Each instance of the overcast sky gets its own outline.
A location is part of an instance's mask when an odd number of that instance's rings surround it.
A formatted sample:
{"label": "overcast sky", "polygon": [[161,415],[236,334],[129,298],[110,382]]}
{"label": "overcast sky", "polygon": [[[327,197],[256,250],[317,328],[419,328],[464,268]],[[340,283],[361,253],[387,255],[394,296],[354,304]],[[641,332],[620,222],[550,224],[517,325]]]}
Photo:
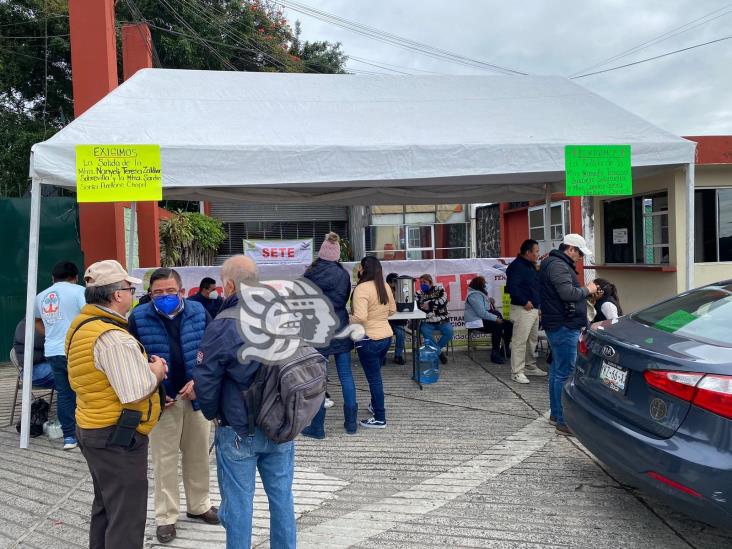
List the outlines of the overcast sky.
{"label": "overcast sky", "polygon": [[[721,0],[528,0],[512,2],[489,0],[299,0],[304,4],[343,18],[475,59],[532,74],[572,75],[681,26],[711,14],[694,24],[708,22],[593,70],[601,70],[732,35],[732,2]],[[576,80],[584,86],[661,127],[679,135],[705,135],[732,134],[732,39],[634,66]],[[304,39],[341,42],[346,53],[372,62],[396,65],[395,70],[417,74],[426,71],[444,74],[491,74],[486,72],[392,46],[288,9],[285,13],[291,22],[301,19]],[[350,59],[348,66],[353,71],[391,72]]]}

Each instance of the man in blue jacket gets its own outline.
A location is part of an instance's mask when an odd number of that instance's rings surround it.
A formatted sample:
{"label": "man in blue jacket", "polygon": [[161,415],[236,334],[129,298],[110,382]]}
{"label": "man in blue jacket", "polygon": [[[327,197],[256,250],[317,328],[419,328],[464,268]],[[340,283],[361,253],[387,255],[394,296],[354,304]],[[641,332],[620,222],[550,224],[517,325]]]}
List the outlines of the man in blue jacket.
{"label": "man in blue jacket", "polygon": [[248,417],[241,391],[249,387],[260,365],[256,362],[240,363],[238,357],[240,348],[245,345],[237,319],[221,317],[225,310],[239,306],[237,291],[241,283],[252,284],[256,283],[256,264],[249,258],[239,254],[227,260],[222,267],[221,276],[223,284],[224,302],[219,315],[209,325],[199,348],[197,364],[193,374],[197,397],[206,418],[219,420],[215,440],[219,487],[222,500],[219,515],[226,530],[227,549],[250,547],[251,541],[255,476],[258,469],[269,502],[270,516],[270,546],[279,549],[296,549],[296,533],[292,485],[294,473],[294,442],[278,444],[268,439],[258,427],[254,436],[248,436]]}
{"label": "man in blue jacket", "polygon": [[175,539],[179,508],[178,456],[182,454],[183,481],[187,502],[187,517],[218,525],[217,509],[211,505],[209,494],[210,476],[208,454],[211,424],[201,413],[194,387],[193,375],[198,349],[210,317],[201,304],[183,299],[182,282],[176,270],[161,268],[154,271],[150,279],[151,302],[136,307],[129,318],[128,329],[144,346],[148,354],[160,356],[168,363],[168,373],[164,383],[166,394],[165,412],[150,434],[150,447],[155,476],[155,511],[158,541],[167,543]]}
{"label": "man in blue jacket", "polygon": [[510,318],[514,325],[510,356],[512,373],[512,380],[517,383],[526,384],[530,383],[526,375],[537,376],[547,376],[546,372],[537,367],[534,353],[538,339],[539,311],[540,304],[538,274],[536,265],[539,255],[539,246],[537,241],[528,238],[522,243],[519,254],[507,269],[507,290],[511,297]]}

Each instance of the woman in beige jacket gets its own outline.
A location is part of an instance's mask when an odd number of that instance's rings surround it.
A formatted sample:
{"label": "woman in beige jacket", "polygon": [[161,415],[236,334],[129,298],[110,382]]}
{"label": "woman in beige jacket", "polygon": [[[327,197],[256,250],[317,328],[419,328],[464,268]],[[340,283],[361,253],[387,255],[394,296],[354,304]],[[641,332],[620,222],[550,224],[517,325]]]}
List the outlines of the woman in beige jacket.
{"label": "woman in beige jacket", "polygon": [[393,333],[387,318],[396,312],[396,307],[392,292],[384,280],[381,262],[374,257],[368,256],[362,259],[358,271],[359,281],[352,295],[352,312],[349,322],[363,324],[367,336],[356,344],[357,353],[369,385],[371,396],[371,407],[373,416],[360,422],[361,426],[367,428],[386,428],[386,421],[383,384],[381,374],[381,368],[391,343]]}

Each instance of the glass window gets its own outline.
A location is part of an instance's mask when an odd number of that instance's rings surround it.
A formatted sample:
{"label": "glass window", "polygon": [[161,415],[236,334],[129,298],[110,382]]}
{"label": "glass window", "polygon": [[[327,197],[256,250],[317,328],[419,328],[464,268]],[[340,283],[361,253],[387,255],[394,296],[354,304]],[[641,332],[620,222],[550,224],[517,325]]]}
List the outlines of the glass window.
{"label": "glass window", "polygon": [[412,224],[431,224],[435,222],[435,213],[408,213],[404,215],[405,219],[405,223]]}
{"label": "glass window", "polygon": [[732,347],[729,335],[729,327],[732,323],[732,285],[725,286],[708,286],[671,299],[633,314],[632,318],[648,326],[671,333],[720,346]]}
{"label": "glass window", "polygon": [[719,261],[732,261],[732,189],[718,189],[718,221],[719,235],[718,239],[719,245]]}
{"label": "glass window", "polygon": [[395,226],[370,226],[365,228],[365,251],[371,255],[375,255],[381,259],[404,259],[404,255],[403,251],[405,247],[403,239],[403,226],[397,225]]}
{"label": "glass window", "polygon": [[404,222],[403,218],[403,214],[372,214],[371,225],[400,225]]}
{"label": "glass window", "polygon": [[667,192],[608,201],[603,202],[604,223],[605,263],[654,264],[668,264],[670,256],[668,202]]}

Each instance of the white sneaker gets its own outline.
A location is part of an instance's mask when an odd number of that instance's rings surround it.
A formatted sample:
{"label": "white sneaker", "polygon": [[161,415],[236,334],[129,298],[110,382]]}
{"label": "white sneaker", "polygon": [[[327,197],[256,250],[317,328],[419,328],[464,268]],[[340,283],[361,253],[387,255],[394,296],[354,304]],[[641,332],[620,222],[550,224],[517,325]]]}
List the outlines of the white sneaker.
{"label": "white sneaker", "polygon": [[334,401],[331,399],[326,397],[324,403],[324,408],[327,409],[328,409],[334,406]]}
{"label": "white sneaker", "polygon": [[530,383],[530,380],[522,373],[517,373],[519,374],[514,374],[510,377],[514,382],[522,384],[526,384]]}
{"label": "white sneaker", "polygon": [[545,371],[535,366],[532,367],[525,367],[524,370],[524,374],[527,376],[531,376],[544,377],[548,375]]}

